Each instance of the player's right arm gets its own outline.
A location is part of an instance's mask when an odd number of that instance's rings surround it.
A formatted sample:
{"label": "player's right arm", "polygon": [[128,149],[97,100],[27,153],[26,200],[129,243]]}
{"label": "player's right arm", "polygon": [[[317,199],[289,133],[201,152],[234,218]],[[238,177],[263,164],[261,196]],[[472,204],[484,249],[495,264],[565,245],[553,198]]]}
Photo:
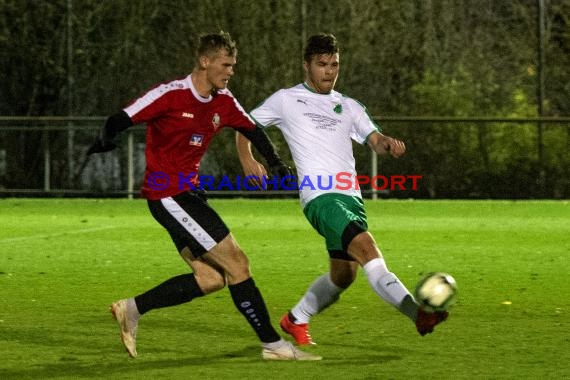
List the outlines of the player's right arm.
{"label": "player's right arm", "polygon": [[156,118],[168,110],[170,98],[175,97],[180,86],[174,84],[183,83],[179,81],[174,81],[165,84],[161,84],[153,88],[134,101],[124,109],[110,116],[101,130],[95,142],[89,149],[87,154],[100,153],[110,151],[116,148],[116,144],[112,141],[119,133],[133,125],[145,122]]}
{"label": "player's right arm", "polygon": [[134,124],[128,114],[123,109],[107,118],[106,122],[92,146],[91,146],[87,152],[88,156],[94,153],[102,153],[110,151],[116,148],[118,146],[112,140],[121,132]]}

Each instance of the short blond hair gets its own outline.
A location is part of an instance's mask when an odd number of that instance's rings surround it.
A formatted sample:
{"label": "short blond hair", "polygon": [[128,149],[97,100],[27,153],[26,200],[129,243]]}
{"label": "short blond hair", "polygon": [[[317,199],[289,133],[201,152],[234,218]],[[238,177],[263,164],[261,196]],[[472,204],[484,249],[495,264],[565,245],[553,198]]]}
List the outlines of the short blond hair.
{"label": "short blond hair", "polygon": [[228,32],[221,31],[217,33],[200,35],[198,45],[196,51],[196,59],[198,60],[201,56],[210,55],[224,49],[232,56],[237,54],[236,42],[233,40]]}

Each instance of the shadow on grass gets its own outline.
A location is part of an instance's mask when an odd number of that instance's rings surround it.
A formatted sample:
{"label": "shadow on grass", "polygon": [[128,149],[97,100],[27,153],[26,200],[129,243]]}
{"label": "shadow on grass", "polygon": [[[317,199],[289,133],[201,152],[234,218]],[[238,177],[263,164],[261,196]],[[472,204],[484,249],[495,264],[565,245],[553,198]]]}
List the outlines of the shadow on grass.
{"label": "shadow on grass", "polygon": [[[197,374],[198,371],[214,371],[221,368],[232,368],[238,372],[260,371],[260,365],[267,369],[280,372],[286,368],[299,370],[301,364],[308,371],[315,370],[322,365],[342,369],[346,367],[377,365],[400,361],[411,352],[405,348],[375,344],[354,344],[344,342],[335,344],[328,344],[309,350],[324,355],[323,362],[309,362],[297,363],[292,367],[282,362],[264,362],[260,355],[260,347],[256,345],[248,345],[239,349],[214,353],[210,350],[206,353],[193,350],[191,344],[178,349],[154,347],[139,355],[137,359],[130,359],[123,350],[110,352],[97,343],[92,347],[84,347],[82,351],[76,349],[63,355],[56,355],[56,361],[50,363],[44,362],[0,371],[0,379],[46,379],[69,378],[159,378],[172,371]],[[55,338],[49,339],[46,343],[44,334],[44,342],[49,346],[57,344]],[[77,342],[68,341],[72,348]],[[65,341],[58,344],[65,346]],[[34,330],[34,334],[40,331]]]}
{"label": "shadow on grass", "polygon": [[[348,365],[385,364],[389,362],[399,361],[410,354],[411,350],[404,349],[401,347],[388,347],[383,345],[367,344],[352,344],[348,342],[344,343],[327,343],[324,347],[326,351],[330,351],[331,355],[324,352],[319,352],[327,362],[327,366],[338,366],[342,367]],[[348,355],[344,354],[348,352]]]}
{"label": "shadow on grass", "polygon": [[[46,379],[69,378],[114,378],[118,376],[124,378],[138,378],[161,377],[165,371],[177,369],[182,371],[186,368],[189,373],[197,369],[203,370],[208,367],[212,368],[222,366],[226,368],[234,366],[239,371],[245,367],[257,368],[258,363],[272,367],[284,365],[287,369],[292,362],[264,362],[260,355],[260,349],[258,345],[246,347],[242,349],[211,355],[194,355],[169,359],[152,360],[153,353],[142,354],[136,359],[127,358],[126,352],[121,360],[116,357],[101,358],[89,364],[79,363],[74,357],[62,357],[59,363],[39,364],[31,368],[25,368],[9,370],[0,370],[0,379]],[[323,362],[304,362],[295,364],[294,367],[303,364],[311,366],[316,365],[323,365],[343,368],[347,365],[353,366],[358,365],[383,364],[394,361],[402,360],[402,356],[395,354],[388,354],[376,352],[371,348],[363,348],[363,355],[337,356],[324,357]],[[340,349],[335,352],[342,352],[342,345],[339,345]]]}
{"label": "shadow on grass", "polygon": [[[249,346],[240,350],[230,351],[212,355],[195,355],[170,359],[152,360],[152,353],[141,355],[135,359],[129,358],[125,352],[120,360],[114,355],[105,358],[101,357],[89,364],[78,363],[81,359],[70,356],[62,357],[58,363],[37,364],[32,368],[26,368],[7,370],[0,370],[0,379],[50,379],[67,377],[72,378],[109,378],[116,374],[129,378],[144,377],[145,372],[150,371],[154,373],[175,368],[215,366],[222,364],[226,366],[231,365],[232,359],[241,358],[254,362],[261,361],[259,346]],[[235,364],[243,365],[243,359],[238,362],[233,361]]]}

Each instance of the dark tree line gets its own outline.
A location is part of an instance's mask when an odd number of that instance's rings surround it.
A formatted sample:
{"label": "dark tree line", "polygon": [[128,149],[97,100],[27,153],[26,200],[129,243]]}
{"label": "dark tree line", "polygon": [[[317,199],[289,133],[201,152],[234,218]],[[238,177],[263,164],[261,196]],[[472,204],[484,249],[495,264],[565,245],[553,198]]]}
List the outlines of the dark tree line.
{"label": "dark tree line", "polygon": [[[363,102],[375,116],[538,117],[538,0],[495,1],[491,0],[341,0],[314,2],[303,0],[159,0],[117,1],[74,0],[36,1],[0,0],[0,116],[104,116],[112,113],[156,83],[187,75],[192,68],[197,34],[227,29],[238,42],[238,70],[229,87],[248,110],[252,108],[275,90],[296,84],[302,79],[301,56],[303,41],[308,35],[322,31],[335,33],[341,45],[341,73],[336,89]],[[444,197],[568,197],[569,124],[546,124],[542,126],[544,154],[538,155],[536,123],[516,124],[501,123],[473,124],[384,122],[386,133],[404,138],[410,150],[404,159],[381,161],[381,169],[387,174],[423,174],[419,192],[399,192],[395,196]],[[545,58],[543,117],[570,116],[570,0],[544,0],[545,17],[544,54]],[[0,129],[0,188],[40,187],[43,167],[42,149],[47,137],[39,132],[2,132]],[[94,165],[85,166],[86,173],[69,173],[69,159],[79,161],[92,136],[82,132],[74,136],[71,154],[68,132],[51,132],[47,138],[52,153],[54,187],[109,188],[81,177],[94,172]],[[238,174],[232,134],[223,132],[205,159],[202,170],[216,174]],[[356,147],[360,172],[368,171],[368,150]],[[125,188],[123,168],[119,165],[119,174],[110,188]],[[276,130],[270,132],[283,152],[288,151]],[[137,134],[138,152],[143,141],[142,134]],[[124,159],[124,151],[116,153],[116,159]]]}

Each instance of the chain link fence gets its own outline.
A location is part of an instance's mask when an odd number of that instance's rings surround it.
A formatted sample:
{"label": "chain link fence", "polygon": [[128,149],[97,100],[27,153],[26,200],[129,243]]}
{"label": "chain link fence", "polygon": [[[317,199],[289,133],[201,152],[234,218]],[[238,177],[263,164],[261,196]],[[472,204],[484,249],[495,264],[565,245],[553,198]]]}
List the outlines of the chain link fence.
{"label": "chain link fence", "polygon": [[[427,118],[407,117],[377,118],[386,134],[403,139],[407,145],[408,153],[400,159],[377,157],[366,147],[355,145],[358,173],[363,176],[359,185],[366,197],[425,198],[473,198],[520,199],[541,198],[566,199],[569,195],[569,166],[570,118]],[[89,157],[85,154],[104,122],[104,117],[1,117],[0,122],[0,196],[73,196],[96,197],[138,197],[145,166],[145,128],[138,126],[130,128],[122,134],[119,149],[105,154],[97,154]],[[201,165],[200,174],[215,179],[205,187],[211,196],[296,196],[296,191],[249,192],[243,185],[243,175],[235,152],[233,130],[224,130],[213,142]],[[284,157],[292,164],[286,144],[278,131],[270,128],[269,133]],[[222,177],[235,180],[234,186],[222,187],[216,185]]]}

